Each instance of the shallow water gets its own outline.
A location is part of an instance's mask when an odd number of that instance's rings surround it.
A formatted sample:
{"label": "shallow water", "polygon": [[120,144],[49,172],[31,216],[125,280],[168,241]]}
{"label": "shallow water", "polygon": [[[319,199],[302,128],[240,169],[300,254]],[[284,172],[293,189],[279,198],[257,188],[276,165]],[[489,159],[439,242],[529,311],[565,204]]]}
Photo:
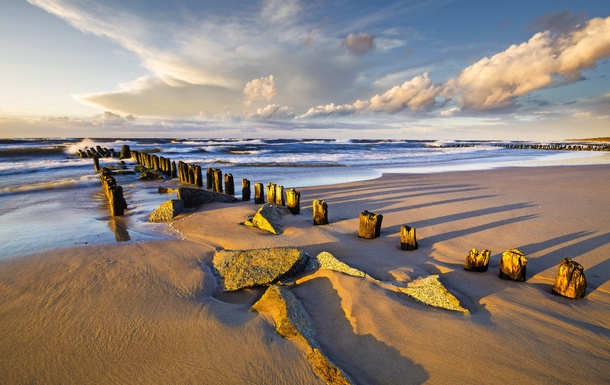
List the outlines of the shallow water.
{"label": "shallow water", "polygon": [[[159,185],[178,186],[178,180],[140,181],[135,174],[116,176],[118,184],[123,187],[128,209],[123,217],[112,218],[98,176],[94,171],[91,159],[79,159],[77,150],[92,147],[113,148],[118,153],[122,145],[127,144],[134,150],[152,152],[170,159],[219,169],[234,176],[237,197],[241,196],[241,178],[248,178],[252,183],[277,183],[287,188],[340,183],[377,178],[383,173],[422,173],[486,169],[501,167],[522,167],[581,164],[610,164],[610,152],[549,151],[495,147],[495,142],[470,142],[470,147],[439,147],[455,142],[391,140],[208,139],[133,139],[127,140],[105,139],[19,139],[0,141],[0,258],[69,245],[92,243],[136,242],[173,236],[164,224],[152,224],[147,221],[149,215],[158,205],[175,196],[156,192]],[[100,166],[117,165],[118,158],[101,158]],[[126,160],[131,170],[135,165],[135,160]]]}

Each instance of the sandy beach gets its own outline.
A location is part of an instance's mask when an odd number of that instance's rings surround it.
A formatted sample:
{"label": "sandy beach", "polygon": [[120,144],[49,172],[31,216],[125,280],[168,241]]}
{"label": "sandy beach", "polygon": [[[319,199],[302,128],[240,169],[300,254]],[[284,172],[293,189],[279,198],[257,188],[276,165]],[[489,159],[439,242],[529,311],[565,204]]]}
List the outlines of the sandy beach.
{"label": "sandy beach", "polygon": [[[520,168],[429,174],[387,174],[379,179],[344,184],[301,188],[301,215],[283,215],[285,230],[280,236],[242,225],[260,207],[252,202],[209,203],[178,217],[171,226],[185,239],[122,244],[78,246],[0,260],[0,383],[17,384],[324,384],[313,372],[302,345],[280,337],[265,316],[249,310],[265,290],[257,288],[222,294],[211,271],[215,250],[240,250],[274,247],[297,247],[314,256],[323,251],[379,280],[405,286],[413,280],[435,274],[470,313],[462,313],[430,307],[366,280],[321,268],[290,288],[309,314],[323,352],[358,384],[602,384],[610,380],[610,166],[585,166]],[[573,300],[550,293],[560,260],[568,256],[582,265],[589,285],[584,299]],[[498,279],[499,258],[505,249],[519,248],[529,260],[525,283]],[[359,212],[365,210],[384,214],[380,238],[370,240],[357,238]],[[464,272],[463,263],[471,248],[492,250],[489,271],[482,273]],[[417,228],[419,250],[401,251],[399,235],[401,224]],[[312,226],[312,199],[327,201],[330,226]]]}

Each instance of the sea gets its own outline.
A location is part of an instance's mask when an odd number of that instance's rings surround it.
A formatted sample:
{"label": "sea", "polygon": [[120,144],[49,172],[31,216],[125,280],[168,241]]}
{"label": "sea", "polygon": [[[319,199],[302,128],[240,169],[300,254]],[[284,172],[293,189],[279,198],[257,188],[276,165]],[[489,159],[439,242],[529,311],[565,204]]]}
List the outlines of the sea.
{"label": "sea", "polygon": [[[375,179],[386,173],[431,173],[472,170],[484,170],[505,167],[533,167],[567,165],[610,164],[610,152],[584,151],[559,151],[524,148],[506,148],[550,143],[530,142],[405,140],[306,139],[113,139],[53,138],[49,139],[0,139],[0,258],[14,258],[54,248],[86,244],[110,244],[118,242],[141,242],[157,239],[169,239],[178,237],[167,225],[148,222],[148,217],[153,210],[172,196],[158,193],[158,186],[175,187],[179,185],[177,178],[154,181],[139,180],[138,175],[115,175],[117,183],[123,187],[128,208],[123,216],[112,217],[98,175],[94,170],[92,159],[81,158],[77,151],[98,146],[119,152],[124,144],[133,150],[152,153],[176,161],[200,165],[203,169],[218,168],[234,176],[236,197],[241,198],[241,178],[248,178],[252,183],[273,183],[293,188]],[[100,166],[117,166],[119,158],[100,158]],[[135,159],[125,159],[127,168],[134,169]]]}

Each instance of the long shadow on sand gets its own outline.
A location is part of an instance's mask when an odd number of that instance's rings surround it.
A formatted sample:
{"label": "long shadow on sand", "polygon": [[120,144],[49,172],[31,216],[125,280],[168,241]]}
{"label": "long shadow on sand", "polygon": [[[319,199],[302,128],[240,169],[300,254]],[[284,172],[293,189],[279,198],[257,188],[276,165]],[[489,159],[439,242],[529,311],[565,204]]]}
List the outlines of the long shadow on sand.
{"label": "long shadow on sand", "polygon": [[362,383],[375,384],[421,384],[428,380],[429,376],[425,369],[420,365],[401,355],[398,350],[378,340],[372,334],[362,335],[354,333],[353,329],[342,308],[341,299],[337,291],[328,278],[322,277],[310,280],[299,285],[293,291],[301,301],[312,321],[317,334],[317,338],[325,354],[337,365],[354,379],[363,379]]}

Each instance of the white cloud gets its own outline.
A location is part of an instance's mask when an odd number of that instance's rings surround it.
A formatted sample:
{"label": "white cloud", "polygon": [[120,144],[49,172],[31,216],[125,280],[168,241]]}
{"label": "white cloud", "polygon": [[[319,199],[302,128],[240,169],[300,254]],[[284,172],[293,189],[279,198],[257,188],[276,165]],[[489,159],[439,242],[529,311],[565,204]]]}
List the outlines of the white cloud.
{"label": "white cloud", "polygon": [[358,56],[366,55],[367,53],[372,52],[375,48],[375,34],[367,34],[362,32],[357,35],[350,33],[342,42],[341,46],[344,47],[351,53]]}
{"label": "white cloud", "polygon": [[610,17],[605,19],[596,18],[589,21],[585,25],[554,37],[549,32],[537,33],[527,42],[509,47],[506,51],[497,54],[489,58],[485,58],[466,68],[457,77],[448,81],[442,94],[447,97],[458,95],[458,101],[466,108],[485,110],[512,106],[515,98],[525,95],[532,91],[546,88],[558,82],[556,77],[560,76],[564,82],[572,82],[581,78],[581,71],[591,67],[600,59],[610,55]]}
{"label": "white cloud", "polygon": [[248,101],[263,100],[271,100],[275,96],[277,92],[273,75],[268,76],[270,77],[262,77],[258,79],[255,79],[247,83],[242,93],[247,96],[246,97]]}
{"label": "white cloud", "polygon": [[461,110],[461,108],[457,107],[453,107],[446,110],[441,111],[440,116],[441,117],[448,118],[446,117],[451,117],[456,113],[460,112]]}
{"label": "white cloud", "polygon": [[261,17],[271,22],[278,22],[293,21],[301,10],[298,0],[266,0],[261,13]]}
{"label": "white cloud", "polygon": [[395,86],[381,95],[376,95],[368,101],[362,101],[358,100],[352,104],[343,104],[336,105],[333,103],[310,108],[306,114],[299,116],[299,118],[312,118],[328,116],[334,116],[351,115],[359,113],[396,113],[408,108],[413,111],[421,110],[433,104],[437,95],[441,91],[440,87],[432,85],[427,73],[415,77],[399,86]]}
{"label": "white cloud", "polygon": [[258,108],[255,113],[248,116],[248,118],[258,120],[256,119],[269,120],[277,120],[294,119],[295,115],[293,108],[285,106],[281,106],[276,104],[272,104],[262,108]]}

